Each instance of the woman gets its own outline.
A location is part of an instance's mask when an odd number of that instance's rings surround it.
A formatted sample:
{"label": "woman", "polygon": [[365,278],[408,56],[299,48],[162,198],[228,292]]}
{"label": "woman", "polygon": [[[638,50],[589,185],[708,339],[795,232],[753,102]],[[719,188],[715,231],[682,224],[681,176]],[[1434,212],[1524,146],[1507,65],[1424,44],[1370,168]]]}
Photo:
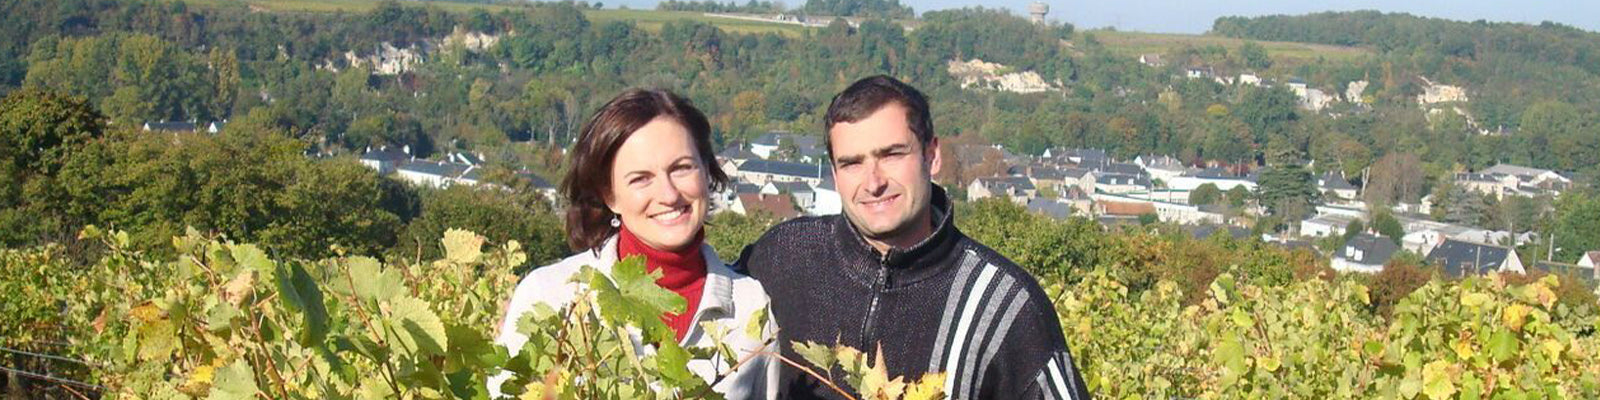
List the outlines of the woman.
{"label": "woman", "polygon": [[[709,347],[714,343],[702,325],[708,322],[728,334],[723,340],[740,358],[762,349],[766,338],[744,337],[745,327],[755,310],[765,307],[768,299],[757,281],[730,270],[704,241],[704,224],[712,192],[729,180],[714,160],[707,119],[687,101],[667,91],[629,89],[607,103],[589,120],[573,149],[561,190],[569,205],[566,224],[569,245],[577,254],[529,273],[516,288],[496,340],[515,355],[528,338],[516,330],[516,321],[537,303],[559,309],[571,302],[581,289],[570,278],[586,265],[607,273],[618,259],[643,254],[648,270],[663,273],[657,283],[687,299],[686,313],[662,315],[683,346]],[[765,356],[750,360],[712,388],[730,398],[765,398],[769,371]],[[732,367],[717,359],[690,360],[689,369],[709,382],[717,381],[717,372]],[[503,373],[489,380],[491,397],[500,397],[499,385],[510,377]]]}

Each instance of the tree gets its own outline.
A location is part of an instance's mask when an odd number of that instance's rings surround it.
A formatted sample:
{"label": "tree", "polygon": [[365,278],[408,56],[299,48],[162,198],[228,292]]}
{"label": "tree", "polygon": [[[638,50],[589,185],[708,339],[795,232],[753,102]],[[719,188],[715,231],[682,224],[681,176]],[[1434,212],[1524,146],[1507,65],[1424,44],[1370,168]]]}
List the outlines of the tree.
{"label": "tree", "polygon": [[1272,66],[1272,61],[1265,47],[1254,41],[1248,41],[1239,47],[1238,52],[1246,67],[1259,71],[1266,70]]}
{"label": "tree", "polygon": [[1280,149],[1274,157],[1276,163],[1268,167],[1260,174],[1258,192],[1258,198],[1262,205],[1266,207],[1272,215],[1282,217],[1286,221],[1299,221],[1312,212],[1312,201],[1316,199],[1318,193],[1312,175],[1300,162],[1295,151],[1288,149]]}
{"label": "tree", "polygon": [[1585,252],[1600,250],[1600,229],[1594,228],[1600,225],[1600,198],[1591,193],[1576,192],[1563,195],[1558,201],[1555,226],[1553,233],[1556,244],[1556,259],[1567,262],[1578,260]]}
{"label": "tree", "polygon": [[1399,221],[1392,213],[1385,209],[1381,209],[1372,215],[1372,228],[1381,235],[1388,238],[1398,245],[1402,243],[1402,240],[1405,234],[1403,226]]}
{"label": "tree", "polygon": [[1211,205],[1219,203],[1223,200],[1223,193],[1215,184],[1209,183],[1201,185],[1194,190],[1190,192],[1188,202],[1192,205]]}
{"label": "tree", "polygon": [[1230,207],[1237,208],[1243,207],[1252,197],[1250,190],[1243,185],[1235,185],[1226,192],[1226,198]]}
{"label": "tree", "polygon": [[1354,219],[1349,223],[1347,224],[1343,238],[1346,241],[1357,235],[1365,232],[1366,227],[1361,219]]}
{"label": "tree", "polygon": [[46,241],[68,240],[76,229],[65,222],[66,218],[55,206],[72,188],[61,185],[56,179],[59,170],[80,148],[100,137],[105,129],[105,118],[82,98],[66,96],[35,89],[22,89],[10,93],[0,100],[0,246],[18,246]]}
{"label": "tree", "polygon": [[1384,155],[1372,166],[1368,175],[1363,195],[1368,205],[1379,206],[1396,204],[1402,202],[1414,202],[1420,199],[1425,178],[1421,160],[1415,154],[1395,152]]}
{"label": "tree", "polygon": [[478,233],[493,242],[518,241],[529,253],[528,261],[534,265],[542,265],[560,258],[568,253],[561,220],[537,193],[501,190],[493,188],[455,185],[442,189],[423,190],[419,192],[421,203],[420,214],[405,227],[404,240],[396,244],[395,253],[407,258],[432,258],[445,254],[435,239],[451,229],[464,229]]}

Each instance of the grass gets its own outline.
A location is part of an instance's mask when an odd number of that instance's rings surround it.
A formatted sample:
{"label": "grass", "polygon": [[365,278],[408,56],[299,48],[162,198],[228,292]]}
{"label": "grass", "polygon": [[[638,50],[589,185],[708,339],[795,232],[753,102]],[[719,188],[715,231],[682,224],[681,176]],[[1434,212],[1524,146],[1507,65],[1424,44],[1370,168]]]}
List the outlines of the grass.
{"label": "grass", "polygon": [[[1137,57],[1142,54],[1164,54],[1171,50],[1187,46],[1201,48],[1216,45],[1232,50],[1242,46],[1247,40],[1219,36],[1178,34],[1127,32],[1100,30],[1090,30],[1081,33],[1093,35],[1107,48],[1120,55],[1131,57]],[[1254,41],[1267,49],[1269,55],[1275,59],[1280,59],[1306,62],[1321,59],[1332,61],[1346,61],[1369,56],[1374,54],[1371,50],[1362,48],[1290,42]]]}
{"label": "grass", "polygon": [[[796,25],[714,17],[695,12],[607,9],[596,10],[584,10],[585,15],[592,23],[599,24],[614,21],[633,21],[644,29],[655,32],[668,22],[686,20],[708,23],[730,33],[774,33],[797,38],[808,28]],[[370,11],[379,4],[381,0],[186,0],[187,4],[204,7],[248,7],[253,10],[273,12],[304,12],[327,13],[337,12],[358,13]],[[440,1],[423,2],[404,2],[405,5],[426,5],[457,13],[465,12],[475,9],[482,9],[492,12],[522,9],[520,5],[488,4]]]}

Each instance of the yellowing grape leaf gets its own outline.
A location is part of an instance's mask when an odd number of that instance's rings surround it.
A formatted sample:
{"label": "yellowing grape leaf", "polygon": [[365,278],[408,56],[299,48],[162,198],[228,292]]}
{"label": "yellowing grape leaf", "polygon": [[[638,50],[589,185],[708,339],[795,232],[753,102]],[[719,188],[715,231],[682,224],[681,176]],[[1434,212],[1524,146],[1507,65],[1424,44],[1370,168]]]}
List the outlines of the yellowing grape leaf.
{"label": "yellowing grape leaf", "polygon": [[481,236],[469,231],[458,229],[451,229],[446,231],[442,240],[447,260],[463,264],[477,262],[482,254],[482,249],[485,239]]}

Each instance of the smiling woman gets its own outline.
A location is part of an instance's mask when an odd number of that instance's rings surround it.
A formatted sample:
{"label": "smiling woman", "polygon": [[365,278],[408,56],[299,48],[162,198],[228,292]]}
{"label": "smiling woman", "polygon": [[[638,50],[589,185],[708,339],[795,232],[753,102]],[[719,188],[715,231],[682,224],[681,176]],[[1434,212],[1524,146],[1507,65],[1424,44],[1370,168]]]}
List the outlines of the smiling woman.
{"label": "smiling woman", "polygon": [[[729,180],[712,157],[709,125],[704,115],[686,100],[668,91],[629,89],[599,109],[579,135],[561,188],[568,203],[567,226],[569,246],[579,253],[550,266],[535,269],[519,283],[501,325],[497,341],[515,355],[530,339],[517,329],[519,319],[541,304],[558,310],[583,295],[583,287],[572,278],[588,267],[609,276],[620,259],[643,256],[647,271],[656,274],[655,283],[683,297],[682,308],[661,315],[680,346],[713,349],[709,357],[689,361],[688,368],[728,398],[767,398],[769,364],[765,356],[753,356],[764,351],[771,335],[747,330],[769,299],[759,283],[728,268],[704,241],[704,226],[710,194]],[[509,374],[490,379],[489,390],[497,397]],[[675,343],[641,341],[636,351],[645,352]],[[735,365],[727,360],[752,360]]]}

